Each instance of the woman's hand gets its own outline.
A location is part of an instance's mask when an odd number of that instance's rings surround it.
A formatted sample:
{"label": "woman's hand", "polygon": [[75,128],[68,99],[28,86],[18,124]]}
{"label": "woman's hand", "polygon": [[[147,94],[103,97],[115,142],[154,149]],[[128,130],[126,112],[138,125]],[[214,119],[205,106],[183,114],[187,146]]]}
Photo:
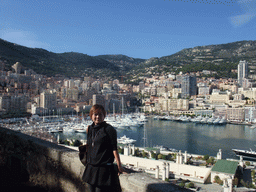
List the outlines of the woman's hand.
{"label": "woman's hand", "polygon": [[123,174],[121,173],[126,173],[125,169],[120,165],[119,167],[118,165],[118,175]]}
{"label": "woman's hand", "polygon": [[121,173],[126,173],[125,169],[122,167],[120,159],[119,154],[117,150],[114,150],[113,152],[118,168],[118,175],[123,174]]}

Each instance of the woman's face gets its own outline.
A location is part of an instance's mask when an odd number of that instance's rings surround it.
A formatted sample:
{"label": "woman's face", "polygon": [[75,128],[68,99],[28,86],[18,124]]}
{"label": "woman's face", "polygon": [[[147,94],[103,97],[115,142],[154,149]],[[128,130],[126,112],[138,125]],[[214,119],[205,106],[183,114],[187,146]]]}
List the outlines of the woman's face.
{"label": "woman's face", "polygon": [[105,117],[104,118],[104,114],[101,112],[96,112],[92,114],[92,121],[93,121],[95,125],[99,124],[103,122]]}

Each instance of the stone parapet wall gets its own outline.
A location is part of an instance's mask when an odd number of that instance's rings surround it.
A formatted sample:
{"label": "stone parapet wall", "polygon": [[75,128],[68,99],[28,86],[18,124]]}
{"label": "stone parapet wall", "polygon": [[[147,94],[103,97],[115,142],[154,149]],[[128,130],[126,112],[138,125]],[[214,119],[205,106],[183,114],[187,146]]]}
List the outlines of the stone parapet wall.
{"label": "stone parapet wall", "polygon": [[50,191],[85,191],[85,186],[81,179],[85,167],[80,162],[78,156],[78,152],[49,142],[45,141],[17,132],[2,128],[0,128],[0,166],[9,168],[6,170],[12,172],[12,175],[16,175],[14,180],[21,181],[19,180],[25,181],[25,176],[29,182],[42,187]]}
{"label": "stone parapet wall", "polygon": [[[86,186],[81,179],[85,167],[81,163],[78,156],[78,152],[69,148],[52,143],[11,130],[3,128],[0,128],[0,169],[5,170],[10,175],[9,179],[17,182],[21,181],[24,182],[28,181],[34,185],[42,187],[48,191],[82,192],[86,191]],[[155,191],[183,191],[176,186],[163,181],[154,179],[143,173],[132,173],[130,174],[124,174],[120,175],[120,180],[121,186],[124,192],[132,192],[141,191],[139,192],[148,191],[146,192]],[[2,176],[7,173],[1,172]],[[3,180],[0,184],[4,184]]]}

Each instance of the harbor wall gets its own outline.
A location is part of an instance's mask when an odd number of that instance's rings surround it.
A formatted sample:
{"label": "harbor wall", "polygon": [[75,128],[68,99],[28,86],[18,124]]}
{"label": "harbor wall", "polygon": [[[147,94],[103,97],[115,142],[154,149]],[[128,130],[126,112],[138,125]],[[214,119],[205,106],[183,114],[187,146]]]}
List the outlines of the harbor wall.
{"label": "harbor wall", "polygon": [[[82,192],[87,191],[87,186],[81,179],[83,173],[85,168],[81,163],[78,157],[78,151],[46,141],[4,128],[0,128],[0,178],[3,178],[0,182],[1,186],[5,186],[7,179],[12,180],[12,182],[28,182],[34,185],[42,187],[46,190],[49,191]],[[155,179],[144,173],[139,173],[124,174],[120,175],[120,180],[121,186],[124,192],[134,192],[138,191],[143,192],[159,191],[160,192],[165,191],[169,192],[174,191],[185,191],[175,185],[158,179]],[[144,163],[140,161],[141,164]]]}
{"label": "harbor wall", "polygon": [[210,174],[211,168],[209,168],[201,166],[194,166],[183,164],[179,164],[172,161],[160,160],[147,159],[138,157],[122,155],[120,155],[121,162],[126,165],[132,167],[139,169],[143,169],[147,171],[154,171],[157,167],[158,166],[159,167],[160,175],[162,175],[162,171],[164,170],[164,167],[168,166],[169,174],[170,175],[174,175],[176,179],[177,178],[181,178],[188,179],[192,181],[203,183],[205,183]]}

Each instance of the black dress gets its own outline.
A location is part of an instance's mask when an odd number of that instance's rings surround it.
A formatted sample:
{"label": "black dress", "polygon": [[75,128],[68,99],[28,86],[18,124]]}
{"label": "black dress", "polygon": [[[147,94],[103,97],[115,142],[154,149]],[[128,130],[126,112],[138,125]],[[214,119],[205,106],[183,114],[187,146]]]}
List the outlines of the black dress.
{"label": "black dress", "polygon": [[116,130],[110,125],[105,122],[100,123],[102,124],[96,125],[94,123],[88,128],[87,143],[89,144],[87,156],[87,165],[82,178],[85,182],[90,184],[90,185],[102,187],[104,186],[113,187],[117,184],[118,173],[115,169],[113,164],[114,160],[114,156],[113,151],[117,149],[117,137]]}

